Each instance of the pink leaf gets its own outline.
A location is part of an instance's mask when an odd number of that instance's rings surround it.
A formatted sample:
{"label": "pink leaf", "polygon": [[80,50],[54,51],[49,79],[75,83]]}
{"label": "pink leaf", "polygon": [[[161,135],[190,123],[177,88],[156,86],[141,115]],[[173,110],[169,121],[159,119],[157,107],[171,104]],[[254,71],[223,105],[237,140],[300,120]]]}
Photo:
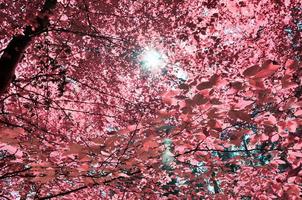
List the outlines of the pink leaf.
{"label": "pink leaf", "polygon": [[271,141],[271,142],[275,142],[279,140],[279,136],[280,135],[276,134],[272,136]]}

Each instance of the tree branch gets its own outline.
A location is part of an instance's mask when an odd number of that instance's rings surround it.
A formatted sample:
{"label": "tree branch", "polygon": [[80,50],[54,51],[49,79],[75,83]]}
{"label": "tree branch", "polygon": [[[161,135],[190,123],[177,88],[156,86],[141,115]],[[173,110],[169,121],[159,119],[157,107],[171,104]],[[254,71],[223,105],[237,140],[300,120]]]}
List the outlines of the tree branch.
{"label": "tree branch", "polygon": [[43,197],[39,197],[38,200],[43,200],[50,199],[56,197],[67,195],[87,188],[89,187],[86,185],[84,186],[82,186],[74,189],[68,190],[67,191],[52,195],[50,195]]}

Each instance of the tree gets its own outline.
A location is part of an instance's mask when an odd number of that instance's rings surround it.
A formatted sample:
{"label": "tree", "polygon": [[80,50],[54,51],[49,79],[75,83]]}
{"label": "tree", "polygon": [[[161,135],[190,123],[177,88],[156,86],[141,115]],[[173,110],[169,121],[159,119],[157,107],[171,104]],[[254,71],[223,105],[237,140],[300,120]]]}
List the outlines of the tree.
{"label": "tree", "polygon": [[0,4],[1,27],[0,82],[1,103],[0,128],[0,194],[3,199],[147,199],[253,199],[299,199],[301,195],[302,162],[301,55],[301,16],[302,8],[299,1],[193,1],[171,0],[142,1],[50,0],[32,2],[3,0]]}

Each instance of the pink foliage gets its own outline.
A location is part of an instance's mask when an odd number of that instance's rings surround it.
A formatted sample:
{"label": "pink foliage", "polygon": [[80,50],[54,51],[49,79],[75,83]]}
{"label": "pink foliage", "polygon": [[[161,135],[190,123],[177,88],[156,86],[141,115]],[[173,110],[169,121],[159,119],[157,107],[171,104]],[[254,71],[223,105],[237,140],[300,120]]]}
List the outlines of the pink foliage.
{"label": "pink foliage", "polygon": [[[0,5],[0,71],[0,95],[0,199],[196,199],[301,199],[302,175],[302,85],[302,54],[302,4],[295,0],[279,1],[275,0],[245,1],[233,0],[155,0],[151,1],[111,0],[69,0],[21,1],[1,0]],[[152,54],[143,55],[151,49]],[[17,37],[19,43],[13,44]]]}

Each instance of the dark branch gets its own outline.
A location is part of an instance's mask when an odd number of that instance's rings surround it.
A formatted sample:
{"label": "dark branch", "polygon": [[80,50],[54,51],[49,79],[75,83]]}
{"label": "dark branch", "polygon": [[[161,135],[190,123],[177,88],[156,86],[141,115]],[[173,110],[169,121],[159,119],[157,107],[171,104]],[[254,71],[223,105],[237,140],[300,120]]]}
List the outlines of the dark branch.
{"label": "dark branch", "polygon": [[43,200],[50,199],[56,197],[67,195],[87,188],[89,187],[85,185],[86,186],[83,186],[73,189],[67,191],[52,195],[50,195],[43,197],[38,198],[39,200]]}

